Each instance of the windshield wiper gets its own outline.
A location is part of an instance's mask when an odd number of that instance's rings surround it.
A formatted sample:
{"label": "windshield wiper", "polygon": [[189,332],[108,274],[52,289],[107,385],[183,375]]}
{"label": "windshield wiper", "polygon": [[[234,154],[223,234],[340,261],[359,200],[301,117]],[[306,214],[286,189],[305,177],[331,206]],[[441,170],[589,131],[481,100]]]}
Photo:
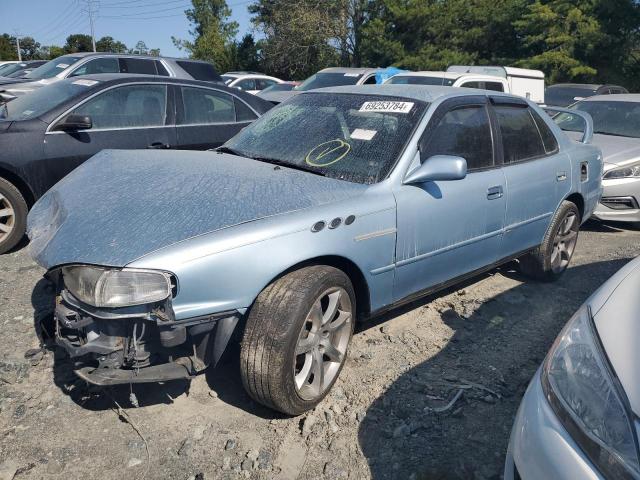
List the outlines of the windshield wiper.
{"label": "windshield wiper", "polygon": [[225,153],[232,154],[232,155],[245,157],[247,155],[245,155],[238,151],[232,148],[223,145],[213,150],[219,153]]}
{"label": "windshield wiper", "polygon": [[255,160],[276,165],[307,172],[317,175],[322,176],[326,176],[326,174],[314,168],[292,163],[277,159],[257,156],[250,157]]}

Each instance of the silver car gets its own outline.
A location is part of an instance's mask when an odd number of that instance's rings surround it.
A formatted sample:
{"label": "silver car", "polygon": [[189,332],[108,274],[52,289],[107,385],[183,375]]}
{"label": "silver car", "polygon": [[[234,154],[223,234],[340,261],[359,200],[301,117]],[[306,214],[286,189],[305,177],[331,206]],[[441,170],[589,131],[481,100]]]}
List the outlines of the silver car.
{"label": "silver car", "polygon": [[[637,228],[640,224],[640,94],[596,95],[575,104],[570,108],[589,113],[593,117],[595,134],[592,142],[601,148],[604,157],[603,196],[593,217],[605,221],[613,221],[628,222]],[[581,120],[565,113],[556,118],[560,126],[566,130],[582,130]]]}
{"label": "silver car", "polygon": [[640,357],[637,341],[640,330],[640,257],[625,266],[592,295],[574,315],[556,340],[545,361],[532,380],[520,406],[512,432],[505,465],[505,480],[522,479],[607,479],[640,478],[638,443],[640,404],[640,384],[638,377]]}

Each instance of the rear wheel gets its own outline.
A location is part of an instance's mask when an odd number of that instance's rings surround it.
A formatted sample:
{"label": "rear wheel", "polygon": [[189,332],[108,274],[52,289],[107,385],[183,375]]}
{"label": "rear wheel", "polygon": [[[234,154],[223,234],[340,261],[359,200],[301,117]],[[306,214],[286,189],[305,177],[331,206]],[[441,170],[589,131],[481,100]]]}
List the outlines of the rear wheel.
{"label": "rear wheel", "polygon": [[576,246],[581,220],[579,210],[575,204],[565,200],[561,205],[548,230],[541,245],[532,252],[519,259],[521,271],[527,275],[542,281],[553,281],[560,277],[568,267]]}
{"label": "rear wheel", "polygon": [[0,178],[0,254],[5,253],[17,245],[24,235],[26,227],[26,220],[28,209],[26,201],[18,189],[12,184],[4,179]]}
{"label": "rear wheel", "polygon": [[355,315],[355,294],[349,278],[340,270],[327,266],[311,266],[287,274],[270,285],[258,296],[249,314],[241,346],[241,373],[244,387],[254,400],[272,408],[291,415],[298,415],[316,406],[327,394],[335,382],[346,360],[347,350],[353,332]]}

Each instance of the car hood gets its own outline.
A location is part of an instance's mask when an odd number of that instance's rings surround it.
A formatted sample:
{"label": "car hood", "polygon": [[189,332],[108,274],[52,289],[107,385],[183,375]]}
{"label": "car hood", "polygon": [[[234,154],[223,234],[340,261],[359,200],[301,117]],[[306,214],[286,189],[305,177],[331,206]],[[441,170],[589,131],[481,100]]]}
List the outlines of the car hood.
{"label": "car hood", "polygon": [[57,184],[36,203],[28,217],[28,234],[31,241],[29,248],[34,259],[46,269],[72,262],[122,267],[143,256],[159,249],[190,238],[263,218],[343,200],[362,193],[367,186],[325,177],[236,156],[209,152],[122,150],[106,150],[96,155]]}
{"label": "car hood", "polygon": [[640,257],[625,266],[600,289],[591,302],[591,306],[597,331],[610,362],[626,393],[633,411],[636,415],[640,415],[640,350],[638,346],[640,338],[640,285]]}
{"label": "car hood", "polygon": [[629,161],[640,158],[640,138],[635,138],[607,135],[599,134],[595,134],[593,138],[592,143],[602,149],[604,163],[613,166],[622,165]]}

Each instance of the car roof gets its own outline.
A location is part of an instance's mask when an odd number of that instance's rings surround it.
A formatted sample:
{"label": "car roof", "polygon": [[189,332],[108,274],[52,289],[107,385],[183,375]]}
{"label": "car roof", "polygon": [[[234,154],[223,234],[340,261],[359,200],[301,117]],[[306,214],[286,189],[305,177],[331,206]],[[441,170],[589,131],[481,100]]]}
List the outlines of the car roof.
{"label": "car roof", "polygon": [[494,80],[497,78],[504,78],[485,74],[475,73],[452,72],[436,71],[417,71],[415,72],[402,72],[393,76],[396,77],[428,77],[448,79],[455,80],[462,77],[472,77],[482,79]]}
{"label": "car roof", "polygon": [[566,83],[561,83],[559,84],[554,84],[547,87],[548,88],[573,88],[589,90],[596,90],[605,85],[601,84],[588,84]]}
{"label": "car roof", "polygon": [[160,59],[176,61],[181,61],[197,63],[211,63],[202,60],[198,60],[186,58],[169,57],[165,56],[159,56],[136,54],[123,53],[103,52],[77,52],[75,53],[67,53],[61,56],[71,56],[78,57],[82,58],[92,56],[105,56],[128,57],[132,57],[144,59]]}
{"label": "car roof", "polygon": [[[457,96],[474,95],[483,94],[483,90],[464,88],[441,86],[393,84],[384,84],[380,85],[356,85],[329,87],[301,92],[299,94],[312,94],[315,92],[343,94],[363,94],[375,96],[390,96],[422,101],[430,103],[442,97],[457,95]],[[492,94],[501,95],[500,92],[492,92]]]}
{"label": "car roof", "polygon": [[612,95],[600,95],[589,97],[583,100],[585,102],[601,101],[614,102],[640,102],[640,94],[618,94]]}
{"label": "car roof", "polygon": [[372,73],[385,70],[386,69],[380,68],[367,68],[363,67],[359,68],[353,67],[331,67],[320,70],[318,73],[357,73],[361,74]]}

